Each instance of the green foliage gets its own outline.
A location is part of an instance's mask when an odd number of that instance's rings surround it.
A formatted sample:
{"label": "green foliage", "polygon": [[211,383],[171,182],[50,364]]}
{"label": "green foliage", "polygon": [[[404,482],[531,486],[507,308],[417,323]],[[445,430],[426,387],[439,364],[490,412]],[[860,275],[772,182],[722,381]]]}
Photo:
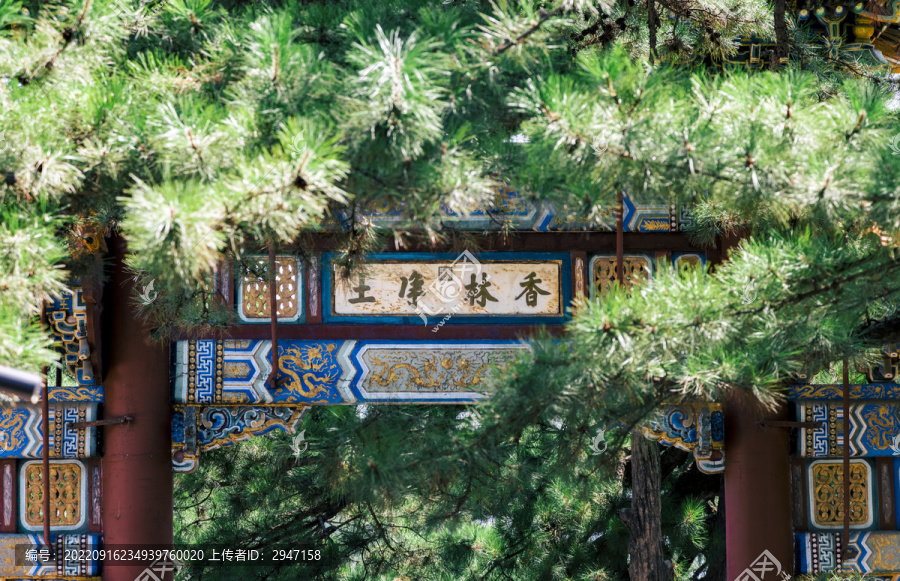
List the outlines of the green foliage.
{"label": "green foliage", "polygon": [[[179,542],[232,544],[271,551],[275,546],[322,550],[322,561],[255,569],[221,568],[214,570],[219,579],[418,579],[627,579],[627,532],[617,513],[630,504],[625,455],[592,456],[588,445],[575,451],[558,445],[572,429],[560,423],[537,423],[524,430],[516,442],[494,440],[479,429],[480,411],[456,406],[375,406],[366,408],[314,407],[302,425],[305,441],[299,446],[282,432],[202,455],[200,471],[178,477],[176,500],[176,535]],[[668,449],[662,456],[666,468],[662,498],[667,552],[685,580],[704,570],[716,555],[705,552],[716,512],[705,500],[719,491],[720,477],[698,477],[691,457],[680,450]],[[705,493],[697,482],[707,482],[706,499],[691,495]],[[184,574],[201,575],[198,568]]]}
{"label": "green foliage", "polygon": [[64,288],[66,273],[58,267],[66,253],[55,236],[56,221],[50,214],[41,211],[40,207],[25,209],[14,204],[0,210],[0,360],[7,366],[34,370],[56,358],[46,334],[35,318],[39,315],[42,301],[58,297]]}
{"label": "green foliage", "polygon": [[[458,241],[440,211],[484,208],[504,184],[595,226],[610,223],[616,193],[623,190],[646,203],[679,204],[693,210],[693,241],[711,246],[728,234],[746,238],[715,271],[674,273],[661,267],[647,285],[581,302],[564,341],[541,339],[491,387],[491,400],[461,416],[455,408],[315,409],[305,426],[314,444],[308,457],[291,458],[283,439],[272,438],[202,457],[202,472],[183,478],[179,493],[180,514],[179,537],[187,542],[232,539],[261,546],[297,541],[323,547],[327,560],[318,572],[330,578],[427,578],[616,579],[625,576],[626,539],[617,511],[628,502],[622,455],[629,429],[610,429],[608,454],[588,456],[590,440],[600,427],[637,425],[662,402],[722,398],[739,389],[773,404],[784,381],[847,357],[863,364],[865,351],[897,339],[900,158],[888,148],[898,125],[886,84],[860,53],[826,52],[814,29],[791,25],[791,62],[780,72],[720,68],[736,53],[733,37],[772,34],[770,7],[764,0],[590,3],[581,0],[466,2],[416,0],[321,2],[178,0],[58,0],[49,3],[0,0],[0,359],[25,368],[49,360],[47,335],[32,322],[37,301],[62,290],[63,265],[76,275],[86,273],[64,243],[88,224],[122,235],[128,242],[128,264],[160,297],[142,308],[160,339],[179,331],[223,329],[231,319],[213,293],[212,270],[220,261],[240,261],[272,244],[303,252],[312,233],[330,232],[348,270],[377,247]],[[682,579],[702,575],[716,549],[709,500],[679,493],[687,467],[672,470],[665,488],[667,549]],[[379,207],[402,213],[394,228],[378,228],[366,216]],[[656,6],[662,18],[651,34],[649,6]],[[294,579],[299,572],[284,569],[272,575]]]}
{"label": "green foliage", "polygon": [[[451,3],[415,1],[280,4],[177,0],[128,3],[99,0],[45,4],[2,3],[8,30],[16,13],[16,34],[1,37],[0,170],[13,177],[0,186],[0,200],[47,200],[50,213],[73,216],[75,224],[93,213],[129,238],[130,264],[168,294],[201,283],[227,251],[239,258],[273,241],[289,246],[306,233],[325,229],[342,234],[348,266],[358,263],[367,250],[390,238],[400,247],[412,234],[436,244],[453,235],[441,222],[441,207],[461,212],[486,206],[504,183],[555,205],[561,213],[609,224],[616,191],[623,189],[648,202],[695,205],[698,241],[749,226],[782,230],[798,220],[822,228],[877,223],[884,231],[896,231],[897,157],[883,150],[896,122],[881,88],[823,71],[821,55],[803,53],[785,73],[717,74],[676,64],[719,63],[736,49],[722,38],[769,33],[768,4],[756,0],[725,7],[704,1],[659,7],[672,13],[657,26],[659,65],[647,64],[646,3],[531,2]],[[378,229],[362,214],[384,206],[404,213],[392,232]],[[163,337],[187,323],[151,306],[145,311]],[[511,143],[510,137],[523,135],[529,143]]]}

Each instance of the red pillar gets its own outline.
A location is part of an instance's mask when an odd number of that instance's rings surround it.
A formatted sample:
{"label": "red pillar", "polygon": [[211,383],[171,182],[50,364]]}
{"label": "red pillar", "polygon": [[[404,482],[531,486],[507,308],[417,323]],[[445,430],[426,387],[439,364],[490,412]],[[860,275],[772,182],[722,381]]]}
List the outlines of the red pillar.
{"label": "red pillar", "polygon": [[792,515],[791,510],[790,487],[789,430],[784,428],[761,427],[758,422],[763,419],[787,420],[787,406],[782,404],[775,412],[762,412],[748,396],[736,394],[727,401],[725,413],[725,480],[727,581],[735,579],[767,549],[789,575],[793,572]]}
{"label": "red pillar", "polygon": [[[150,344],[148,327],[136,317],[132,291],[133,281],[124,267],[125,243],[120,237],[113,240],[115,258],[112,275],[104,293],[104,326],[103,341],[108,367],[103,382],[105,392],[104,415],[106,420],[131,415],[134,419],[129,423],[104,427],[104,452],[102,460],[102,520],[105,546],[126,545],[173,545],[173,479],[170,456],[171,416],[169,389],[169,360],[167,346]],[[110,565],[104,562],[103,581],[133,581],[146,568],[146,564]]]}

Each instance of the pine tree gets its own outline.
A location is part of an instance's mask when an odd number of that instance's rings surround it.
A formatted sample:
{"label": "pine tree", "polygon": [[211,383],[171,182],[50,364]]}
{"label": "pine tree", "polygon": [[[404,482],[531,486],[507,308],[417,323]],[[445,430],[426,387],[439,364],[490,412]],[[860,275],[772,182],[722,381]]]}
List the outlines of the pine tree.
{"label": "pine tree", "polygon": [[[536,424],[524,432],[519,442],[480,447],[475,457],[466,452],[464,441],[479,434],[475,412],[465,413],[461,406],[371,406],[365,409],[314,407],[304,424],[303,445],[291,449],[291,436],[281,433],[205,454],[198,472],[181,476],[176,498],[176,529],[180,542],[237,546],[267,551],[289,548],[321,550],[321,559],[269,568],[193,567],[190,575],[214,574],[218,579],[268,578],[273,579],[623,579],[628,579],[628,534],[618,512],[629,505],[631,473],[622,451],[603,463],[586,448],[578,452],[557,446],[569,437],[566,425]],[[721,477],[698,474],[691,455],[670,447],[662,456],[664,522],[667,556],[673,560],[679,579],[697,578],[724,551],[710,542],[717,520],[710,504],[719,492]],[[412,461],[414,450],[429,450],[431,462]],[[573,453],[581,460],[573,470],[564,457]]]}
{"label": "pine tree", "polygon": [[[468,411],[477,420],[449,440],[431,439],[404,455],[395,427],[456,426],[449,410],[376,410],[360,422],[347,410],[314,410],[309,427],[363,424],[322,476],[335,490],[297,490],[281,480],[270,494],[296,491],[298,523],[247,491],[226,495],[209,482],[238,482],[235,465],[252,472],[254,447],[220,457],[184,490],[204,490],[235,514],[258,515],[263,533],[283,524],[296,538],[333,539],[335,555],[360,564],[327,573],[353,578],[369,567],[385,575],[427,566],[448,579],[487,574],[543,578],[623,576],[624,545],[595,550],[597,539],[621,539],[621,482],[611,475],[593,478],[601,461],[584,456],[591,437],[600,427],[612,429],[608,464],[614,465],[630,430],[662,402],[720,398],[737,389],[771,404],[787,379],[847,357],[861,361],[872,348],[896,340],[900,166],[889,82],[865,52],[824,51],[812,30],[785,13],[784,3],[683,1],[431,2],[417,0],[283,3],[198,0],[59,0],[47,3],[0,0],[0,360],[20,368],[52,361],[49,336],[35,321],[41,299],[60,292],[68,275],[97,276],[103,265],[83,252],[86,242],[114,231],[126,238],[135,274],[155,281],[161,299],[144,309],[160,336],[229,324],[229,313],[211,297],[211,274],[219,262],[276,247],[302,253],[310,237],[330,235],[351,269],[374,247],[470,240],[441,221],[441,206],[457,210],[486,205],[502,185],[514,185],[534,198],[598,223],[612,211],[617,192],[692,207],[698,245],[728,234],[745,237],[728,262],[711,273],[664,271],[628,297],[622,290],[579,305],[564,342],[543,339],[494,386],[491,401]],[[739,49],[731,39],[754,33],[777,40],[765,71],[726,68]],[[381,229],[365,216],[383,206],[403,208],[405,222]],[[691,526],[703,508],[683,498],[685,540],[709,528]],[[693,539],[669,556],[676,565],[693,562]],[[201,519],[197,535],[238,534]],[[337,539],[322,523],[327,517],[343,528]],[[307,538],[289,527],[308,526]]]}

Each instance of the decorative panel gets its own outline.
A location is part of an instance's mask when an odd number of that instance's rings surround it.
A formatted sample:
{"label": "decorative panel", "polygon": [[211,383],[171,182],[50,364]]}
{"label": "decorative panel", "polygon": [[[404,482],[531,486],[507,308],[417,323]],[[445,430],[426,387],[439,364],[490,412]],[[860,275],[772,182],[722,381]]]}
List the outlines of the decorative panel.
{"label": "decorative panel", "polygon": [[502,323],[563,323],[571,296],[571,256],[567,253],[485,253],[478,256],[465,252],[459,255],[448,253],[400,253],[372,255],[366,264],[345,278],[342,267],[335,263],[336,255],[329,252],[323,256],[324,292],[323,322],[339,322],[411,324],[429,324],[429,317],[443,319],[441,324]]}
{"label": "decorative panel", "polygon": [[[78,403],[76,404],[53,404],[49,406],[50,443],[51,447],[50,456],[56,458],[81,458],[96,456],[96,428],[72,428],[68,424],[72,422],[82,422],[97,420],[97,403]],[[0,458],[42,458],[43,438],[40,408],[32,406],[10,408],[0,407]]]}
{"label": "decorative panel", "polygon": [[[268,257],[255,257],[242,266],[238,294],[238,316],[242,321],[250,323],[270,323],[271,314],[269,278],[269,264]],[[275,281],[276,287],[276,313],[279,322],[296,322],[302,320],[303,310],[302,279],[300,261],[294,256],[277,256],[275,261],[276,267]]]}
{"label": "decorative panel", "polygon": [[349,363],[341,380],[342,393],[351,401],[404,403],[411,402],[429,402],[440,403],[473,402],[484,398],[490,375],[501,369],[526,346],[518,342],[444,342],[438,343],[375,341],[357,342],[349,341],[344,343],[338,355],[340,361]]}
{"label": "decorative panel", "polygon": [[[894,456],[900,455],[900,404],[867,404],[853,403],[850,408],[850,455],[855,457]],[[803,428],[799,431],[798,446],[798,455],[809,457],[842,457],[844,441],[843,432],[844,412],[842,404],[835,402],[827,403],[805,403],[797,405],[798,419],[805,422],[823,422],[822,428]]]}
{"label": "decorative panel", "polygon": [[707,473],[720,473],[724,471],[724,417],[720,403],[690,403],[661,408],[654,414],[643,429],[644,436],[652,440],[658,440],[661,444],[692,452],[697,460],[697,465],[700,470]]}
{"label": "decorative panel", "polygon": [[69,373],[74,377],[79,385],[93,385],[96,380],[94,373],[91,356],[91,347],[88,340],[88,329],[87,308],[83,299],[82,288],[75,288],[72,293],[65,292],[61,298],[47,303],[45,308],[46,314],[46,319],[63,355],[65,364]]}
{"label": "decorative panel", "polygon": [[309,323],[320,323],[322,319],[321,290],[321,269],[320,271],[321,260],[319,256],[314,255],[308,258],[307,267],[307,295],[308,299],[307,308],[307,316],[306,321]]}
{"label": "decorative panel", "polygon": [[[24,578],[39,577],[85,577],[99,575],[100,564],[96,550],[100,548],[100,536],[95,534],[70,534],[50,535],[54,554],[63,556],[57,561],[40,562],[38,551],[46,547],[40,534],[16,534],[14,535],[0,535],[0,577]],[[92,552],[94,558],[79,561],[75,560],[65,560],[66,556],[92,556]],[[35,551],[36,562],[28,560],[29,551]]]}
{"label": "decorative panel", "polygon": [[279,371],[274,389],[267,382],[271,367],[271,342],[266,340],[220,341],[180,341],[175,346],[175,368],[173,372],[173,401],[186,404],[255,405],[335,404],[363,402],[397,402],[469,403],[483,399],[489,375],[527,345],[517,341],[311,341],[279,340]]}
{"label": "decorative panel", "polygon": [[[839,384],[797,384],[789,387],[786,393],[787,398],[793,400],[809,400],[813,401],[828,400],[843,400],[843,386]],[[873,383],[869,384],[853,384],[849,385],[850,399],[855,400],[900,399],[900,384],[892,383]]]}
{"label": "decorative panel", "polygon": [[102,532],[101,504],[102,492],[102,480],[101,463],[100,459],[91,459],[86,462],[86,467],[88,474],[88,482],[89,486],[88,495],[88,505],[86,509],[88,513],[88,523],[90,532]]}
{"label": "decorative panel", "polygon": [[0,460],[0,533],[7,533],[16,532],[16,464],[15,460]]}
{"label": "decorative panel", "polygon": [[689,268],[704,268],[706,264],[706,258],[705,253],[675,253],[672,259],[673,265],[676,270],[683,270]]}
{"label": "decorative panel", "polygon": [[795,533],[795,549],[797,553],[798,573],[816,573],[840,570],[877,574],[871,577],[867,574],[867,579],[889,579],[893,581],[900,576],[900,553],[897,549],[900,545],[900,531],[872,531],[870,532],[851,532],[847,546],[851,551],[850,555],[842,557],[841,532],[807,533]]}
{"label": "decorative panel", "polygon": [[[452,208],[445,204],[440,209],[442,221],[462,230],[496,230],[507,227],[516,230],[531,230],[544,232],[559,231],[615,231],[615,207],[611,206],[601,213],[599,220],[590,222],[582,216],[551,204],[537,202],[524,193],[507,187],[500,189],[491,203],[465,208]],[[625,194],[623,227],[626,232],[673,232],[690,225],[690,216],[686,209],[679,211],[677,207],[656,199],[634,199]],[[365,217],[377,225],[386,226],[397,226],[409,223],[402,204],[386,202],[372,204],[361,211]],[[347,213],[340,217],[346,224],[351,218]]]}
{"label": "decorative panel", "polygon": [[[84,465],[77,461],[50,461],[50,523],[54,531],[74,531],[82,528],[86,525],[88,508],[87,495],[87,471]],[[20,468],[20,480],[19,484],[21,525],[26,531],[42,531],[44,519],[43,508],[43,470],[42,461],[26,461]]]}
{"label": "decorative panel", "polygon": [[573,298],[585,297],[588,293],[587,286],[587,271],[586,252],[574,251],[572,253],[573,265]]}
{"label": "decorative panel", "polygon": [[895,460],[892,458],[876,458],[875,468],[877,477],[878,505],[878,512],[879,530],[896,530],[895,506],[894,466]]}
{"label": "decorative panel", "polygon": [[[513,229],[547,231],[556,217],[556,211],[550,206],[538,203],[517,191],[505,187],[500,189],[490,203],[464,208],[453,208],[445,204],[440,209],[442,221],[453,224],[455,228],[481,230],[496,229],[508,223]],[[403,204],[396,204],[390,201],[372,203],[361,210],[364,216],[377,225],[394,226],[410,223],[406,217]],[[559,226],[563,224],[565,219],[560,215]],[[344,215],[343,220],[349,220],[349,215]]]}
{"label": "decorative panel", "polygon": [[[808,478],[810,509],[810,527],[814,529],[838,529],[843,527],[844,512],[843,507],[843,460],[819,460],[811,463],[808,468]],[[877,507],[874,503],[874,483],[872,466],[864,460],[852,460],[850,464],[850,525],[854,528],[867,528],[874,525]]]}
{"label": "decorative panel", "polygon": [[[591,285],[591,298],[595,297],[606,292],[616,279],[616,256],[594,256],[590,261]],[[649,257],[641,255],[625,255],[623,262],[624,288],[630,289],[641,281],[649,278],[651,271],[651,262]]]}

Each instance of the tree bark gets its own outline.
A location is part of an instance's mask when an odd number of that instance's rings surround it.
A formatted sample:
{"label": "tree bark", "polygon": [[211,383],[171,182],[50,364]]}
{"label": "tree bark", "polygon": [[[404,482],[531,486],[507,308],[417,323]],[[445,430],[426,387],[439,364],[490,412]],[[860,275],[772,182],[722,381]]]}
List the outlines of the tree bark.
{"label": "tree bark", "polygon": [[632,506],[621,510],[620,515],[630,533],[629,550],[629,576],[632,581],[671,581],[674,575],[672,562],[664,558],[661,530],[661,485],[659,452],[657,444],[648,440],[636,430],[632,434],[631,449],[632,477]]}
{"label": "tree bark", "polygon": [[775,57],[775,63],[778,64],[780,58],[788,57],[790,52],[790,46],[786,21],[786,0],[774,0],[774,27],[776,40]]}
{"label": "tree bark", "polygon": [[648,20],[649,42],[649,59],[651,64],[655,63],[656,58],[658,58],[657,47],[657,32],[659,21],[656,4],[656,0],[647,0]]}
{"label": "tree bark", "polygon": [[706,581],[727,581],[726,570],[726,548],[725,544],[726,526],[726,508],[724,492],[724,478],[721,476],[716,476],[720,482],[718,498],[718,507],[714,525],[710,541],[710,550],[707,554],[708,558],[708,562],[704,579]]}

